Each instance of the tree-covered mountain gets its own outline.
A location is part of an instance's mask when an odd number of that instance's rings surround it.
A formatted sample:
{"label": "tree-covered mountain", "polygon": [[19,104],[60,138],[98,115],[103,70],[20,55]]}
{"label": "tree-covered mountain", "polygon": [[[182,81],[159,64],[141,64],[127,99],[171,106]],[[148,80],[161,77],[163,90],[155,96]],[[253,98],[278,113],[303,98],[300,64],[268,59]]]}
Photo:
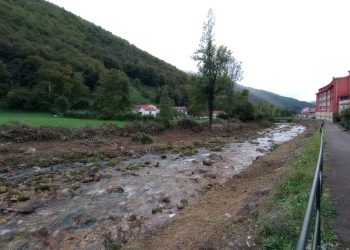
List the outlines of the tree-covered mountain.
{"label": "tree-covered mountain", "polygon": [[173,66],[139,49],[125,40],[63,9],[43,0],[0,0],[0,99],[5,100],[15,107],[34,109],[48,109],[58,97],[65,96],[72,106],[79,105],[83,96],[90,100],[96,91],[102,73],[109,70],[114,69],[123,73],[130,79],[131,103],[157,100],[162,86],[166,85],[173,91],[169,94],[178,104],[183,104],[186,97],[185,85],[187,80],[187,75]]}
{"label": "tree-covered mountain", "polygon": [[262,102],[268,102],[278,107],[283,109],[287,109],[295,111],[299,111],[304,108],[307,107],[314,107],[315,105],[311,103],[303,101],[300,101],[296,99],[279,95],[274,93],[263,90],[247,87],[240,85],[236,85],[235,87],[236,91],[241,91],[246,88],[249,92],[249,98],[253,103]]}

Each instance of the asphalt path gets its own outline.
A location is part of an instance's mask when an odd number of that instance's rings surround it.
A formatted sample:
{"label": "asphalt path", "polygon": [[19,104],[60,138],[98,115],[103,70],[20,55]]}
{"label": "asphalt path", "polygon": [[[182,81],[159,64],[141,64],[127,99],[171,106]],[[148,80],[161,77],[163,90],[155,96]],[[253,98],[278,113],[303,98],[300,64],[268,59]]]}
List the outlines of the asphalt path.
{"label": "asphalt path", "polygon": [[325,137],[326,160],[329,167],[329,172],[327,176],[326,184],[330,190],[330,198],[337,208],[338,214],[334,222],[334,227],[340,239],[342,249],[350,249],[350,133],[345,131],[337,125],[332,123],[326,123],[324,127]]}

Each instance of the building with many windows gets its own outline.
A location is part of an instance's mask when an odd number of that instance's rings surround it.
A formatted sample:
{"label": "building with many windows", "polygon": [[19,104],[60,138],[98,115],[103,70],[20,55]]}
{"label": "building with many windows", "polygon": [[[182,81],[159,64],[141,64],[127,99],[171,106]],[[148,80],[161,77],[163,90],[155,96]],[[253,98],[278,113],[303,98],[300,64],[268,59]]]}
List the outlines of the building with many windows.
{"label": "building with many windows", "polygon": [[347,76],[335,78],[327,85],[319,89],[318,93],[316,93],[316,118],[319,119],[331,121],[333,120],[333,113],[341,113],[345,109],[350,108],[350,75]]}

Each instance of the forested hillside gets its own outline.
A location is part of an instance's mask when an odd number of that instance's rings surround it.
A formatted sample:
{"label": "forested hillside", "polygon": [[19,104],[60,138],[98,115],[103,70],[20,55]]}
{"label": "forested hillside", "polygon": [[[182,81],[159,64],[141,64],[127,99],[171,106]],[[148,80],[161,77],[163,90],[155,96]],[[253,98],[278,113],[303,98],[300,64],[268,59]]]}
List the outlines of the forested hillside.
{"label": "forested hillside", "polygon": [[187,79],[186,74],[173,66],[139,49],[125,40],[115,36],[107,31],[43,0],[1,0],[0,5],[0,99],[11,107],[18,108],[41,110],[49,110],[58,97],[68,100],[70,107],[77,108],[93,98],[102,74],[112,69],[118,70],[126,75],[129,80],[131,99],[131,103],[159,100],[159,94],[162,86],[167,85],[172,90],[170,95],[178,104],[183,104],[186,96],[185,85]]}
{"label": "forested hillside", "polygon": [[249,100],[255,103],[260,102],[267,102],[272,104],[282,109],[287,109],[292,110],[297,112],[306,107],[312,107],[315,105],[314,104],[307,102],[298,100],[293,98],[282,96],[279,95],[274,93],[263,90],[247,87],[241,85],[237,85],[235,90],[241,91],[246,88],[249,92]]}

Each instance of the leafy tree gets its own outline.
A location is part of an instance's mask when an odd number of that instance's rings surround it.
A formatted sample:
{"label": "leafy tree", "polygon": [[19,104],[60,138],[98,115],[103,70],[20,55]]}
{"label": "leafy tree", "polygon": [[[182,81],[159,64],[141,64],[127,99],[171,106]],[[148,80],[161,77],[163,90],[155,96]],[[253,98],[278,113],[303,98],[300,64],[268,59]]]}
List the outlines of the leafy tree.
{"label": "leafy tree", "polygon": [[190,115],[201,116],[199,115],[204,115],[207,113],[208,103],[205,86],[202,82],[202,77],[198,74],[191,74],[189,78],[189,83],[190,83],[188,87],[189,97],[189,108],[188,112]]}
{"label": "leafy tree", "polygon": [[7,70],[7,68],[5,64],[4,64],[2,60],[0,60],[0,99],[5,96],[6,96],[8,91],[9,91],[10,87],[10,74]]}
{"label": "leafy tree", "polygon": [[161,94],[160,99],[160,111],[159,116],[163,122],[167,123],[168,122],[172,120],[174,116],[173,103],[171,99],[169,97],[167,87],[164,87]]}
{"label": "leafy tree", "polygon": [[15,108],[26,108],[26,106],[28,102],[30,94],[30,91],[26,88],[21,87],[17,87],[10,90],[7,94],[7,102],[10,107]]}
{"label": "leafy tree", "polygon": [[200,42],[199,47],[195,52],[193,56],[193,59],[198,62],[198,69],[200,74],[202,78],[202,82],[205,87],[205,92],[208,106],[209,120],[209,126],[211,129],[213,115],[214,103],[216,94],[220,91],[220,87],[218,85],[218,79],[223,76],[224,76],[227,71],[228,65],[232,57],[231,55],[231,51],[224,46],[217,46],[214,42],[214,35],[215,17],[212,10],[209,10],[208,16],[206,21],[203,26],[202,35]]}
{"label": "leafy tree", "polygon": [[67,112],[70,106],[70,104],[68,100],[65,96],[60,96],[56,98],[53,105],[53,109],[56,113],[63,114]]}
{"label": "leafy tree", "polygon": [[237,93],[234,98],[234,107],[233,111],[236,117],[237,117],[242,121],[246,122],[247,121],[253,121],[255,118],[254,106],[253,105],[249,100],[249,91],[245,88],[241,93]]}
{"label": "leafy tree", "polygon": [[238,81],[242,80],[243,76],[242,75],[243,73],[241,67],[241,63],[237,61],[234,57],[232,57],[229,63],[227,73],[223,78],[225,89],[224,87],[225,93],[224,91],[225,101],[225,110],[229,124],[233,112],[234,96],[234,87],[237,83]]}
{"label": "leafy tree", "polygon": [[125,112],[129,110],[131,104],[130,101],[130,93],[129,95],[130,83],[128,78],[122,71],[111,69],[113,70],[108,70],[102,73],[99,84],[96,94],[96,103],[97,107],[103,118],[110,118],[114,117],[118,113]]}

